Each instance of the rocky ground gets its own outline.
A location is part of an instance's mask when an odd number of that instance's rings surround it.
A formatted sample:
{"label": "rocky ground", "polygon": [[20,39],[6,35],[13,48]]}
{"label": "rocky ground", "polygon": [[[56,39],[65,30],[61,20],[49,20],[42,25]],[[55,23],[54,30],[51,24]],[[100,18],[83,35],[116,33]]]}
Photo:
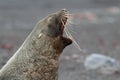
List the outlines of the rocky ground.
{"label": "rocky ground", "polygon": [[77,0],[61,0],[57,1],[33,0],[0,0],[0,69],[6,62],[20,46],[31,31],[34,26],[37,22],[38,21],[43,18],[47,15],[54,12],[64,8],[68,9],[73,15],[73,17],[70,23],[70,25],[66,25],[72,35],[84,52],[80,52],[78,48],[76,48],[73,44],[67,47],[63,52],[60,59],[59,78],[59,80],[120,80],[120,74],[106,75],[98,73],[100,72],[92,71],[88,71],[84,68],[83,63],[86,56],[93,53],[98,53],[110,56],[120,61],[120,52],[119,54],[120,48],[120,5],[119,0],[110,0],[112,1],[106,0]]}

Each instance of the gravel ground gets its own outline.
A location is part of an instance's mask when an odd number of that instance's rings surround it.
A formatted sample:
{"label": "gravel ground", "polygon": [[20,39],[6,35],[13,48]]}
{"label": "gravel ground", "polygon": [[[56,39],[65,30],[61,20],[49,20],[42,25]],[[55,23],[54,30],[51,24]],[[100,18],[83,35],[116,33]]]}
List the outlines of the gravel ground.
{"label": "gravel ground", "polygon": [[[34,26],[37,22],[38,21],[47,15],[63,8],[69,9],[70,13],[74,13],[74,17],[72,21],[73,24],[67,26],[67,27],[72,35],[78,43],[82,49],[87,52],[80,52],[73,44],[67,47],[63,52],[63,53],[60,58],[59,63],[60,61],[59,74],[59,80],[120,80],[120,74],[106,75],[98,73],[100,72],[94,71],[87,71],[84,67],[83,65],[84,59],[87,55],[94,53],[99,53],[110,56],[120,61],[120,52],[119,54],[120,48],[120,7],[120,3],[115,1],[111,2],[99,2],[99,0],[97,0],[98,2],[94,0],[68,0],[64,1],[64,0],[57,1],[33,0],[0,0],[0,69],[6,62],[20,46],[31,31]],[[116,7],[111,7],[114,6]]]}

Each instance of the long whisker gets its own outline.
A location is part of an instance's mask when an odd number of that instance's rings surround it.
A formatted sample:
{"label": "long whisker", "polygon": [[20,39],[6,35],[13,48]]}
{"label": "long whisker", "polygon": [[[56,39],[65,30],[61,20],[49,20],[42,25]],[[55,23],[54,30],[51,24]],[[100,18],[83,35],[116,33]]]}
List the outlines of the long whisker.
{"label": "long whisker", "polygon": [[75,14],[69,14],[69,16],[67,17],[69,17],[67,21],[68,25],[78,25],[74,22],[74,18],[73,15]]}
{"label": "long whisker", "polygon": [[68,28],[68,31],[70,31],[76,34],[77,34],[70,25]]}
{"label": "long whisker", "polygon": [[[74,26],[76,26],[74,25],[76,24],[71,21],[73,20],[68,18],[67,23],[66,25],[70,26],[68,28],[69,30],[67,31],[70,31],[76,34],[77,34],[73,29],[71,26],[71,25]],[[71,16],[73,14],[68,15]]]}
{"label": "long whisker", "polygon": [[65,32],[67,35],[69,37],[73,40],[74,44],[75,47],[79,49],[79,51],[83,52],[83,51],[75,40],[70,33],[67,28],[65,28]]}
{"label": "long whisker", "polygon": [[[75,47],[79,49],[80,52],[84,52],[83,51],[75,40],[70,33],[67,28],[66,26],[65,31],[66,35],[73,40],[74,44]],[[65,25],[62,19],[61,20],[63,27]]]}

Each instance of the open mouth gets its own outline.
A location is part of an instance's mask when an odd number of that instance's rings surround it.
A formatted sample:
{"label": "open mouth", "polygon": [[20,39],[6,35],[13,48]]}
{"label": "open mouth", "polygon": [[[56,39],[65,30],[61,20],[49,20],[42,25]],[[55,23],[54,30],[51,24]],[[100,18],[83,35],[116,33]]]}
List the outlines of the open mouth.
{"label": "open mouth", "polygon": [[[61,24],[62,22],[61,30],[66,32],[64,29],[67,22],[67,18],[68,19],[70,14],[68,12],[66,9],[62,9],[61,12]],[[71,38],[67,35],[67,38],[64,37],[65,41],[68,41],[66,42],[67,44],[65,45],[68,45],[72,43],[72,42]]]}

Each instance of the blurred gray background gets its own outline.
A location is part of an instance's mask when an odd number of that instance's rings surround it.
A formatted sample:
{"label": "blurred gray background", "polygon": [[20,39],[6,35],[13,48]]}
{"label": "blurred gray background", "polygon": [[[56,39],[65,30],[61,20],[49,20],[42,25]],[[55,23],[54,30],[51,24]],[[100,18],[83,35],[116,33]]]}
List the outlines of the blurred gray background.
{"label": "blurred gray background", "polygon": [[69,30],[72,35],[78,43],[82,49],[83,49],[88,52],[80,52],[73,44],[67,47],[63,52],[60,58],[59,76],[59,80],[120,80],[120,74],[114,75],[106,75],[100,74],[96,72],[86,71],[86,70],[83,65],[84,59],[86,56],[94,52],[110,56],[120,61],[120,32],[120,1],[118,0],[52,0],[48,1],[44,0],[0,0],[0,68],[4,65],[9,58],[13,55],[23,42],[27,36],[31,31],[37,22],[41,19],[48,15],[64,8],[65,8],[70,11],[70,13],[74,15],[74,17],[71,21],[73,24],[68,25]]}

